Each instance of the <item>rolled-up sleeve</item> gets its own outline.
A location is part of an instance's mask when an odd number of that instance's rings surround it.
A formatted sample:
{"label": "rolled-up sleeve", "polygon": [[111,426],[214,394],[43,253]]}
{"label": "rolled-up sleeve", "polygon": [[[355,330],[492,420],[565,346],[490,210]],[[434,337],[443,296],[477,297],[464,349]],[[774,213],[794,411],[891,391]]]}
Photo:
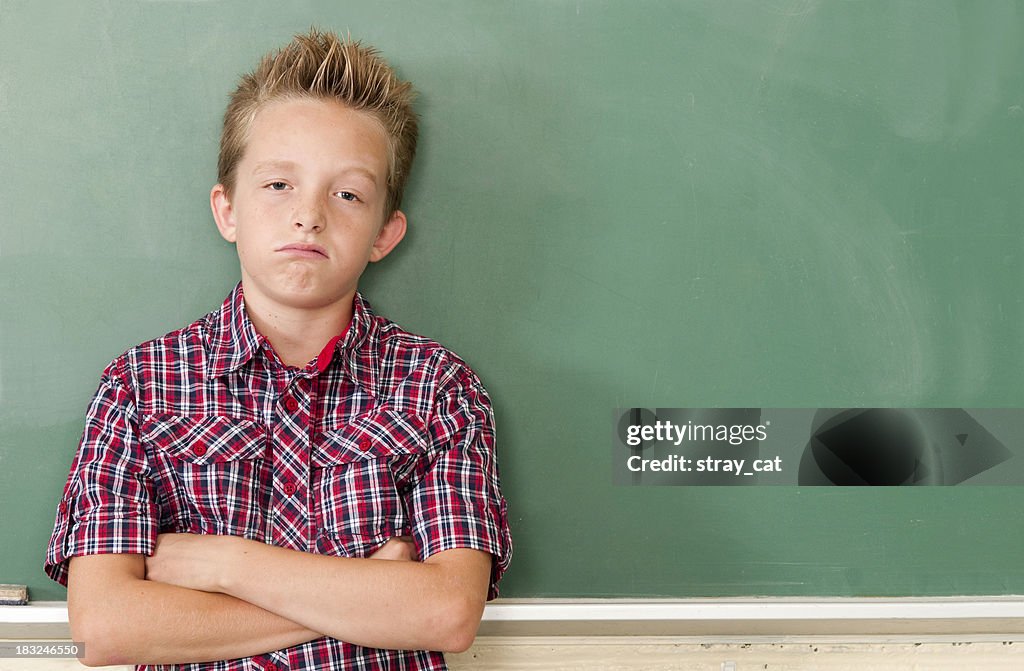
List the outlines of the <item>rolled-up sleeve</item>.
{"label": "rolled-up sleeve", "polygon": [[438,395],[428,428],[435,457],[425,475],[412,490],[409,500],[412,533],[421,560],[446,549],[469,548],[491,553],[493,558],[488,600],[498,595],[498,583],[509,564],[512,552],[506,501],[501,493],[499,472],[494,443],[494,420],[489,398],[479,381],[464,368],[449,378]]}
{"label": "rolled-up sleeve", "polygon": [[72,556],[99,554],[152,554],[158,529],[153,485],[143,450],[138,439],[135,405],[127,386],[118,374],[114,363],[104,371],[99,387],[88,408],[84,432],[57,509],[54,528],[47,548],[44,569],[51,578],[63,585],[67,586],[68,562]]}

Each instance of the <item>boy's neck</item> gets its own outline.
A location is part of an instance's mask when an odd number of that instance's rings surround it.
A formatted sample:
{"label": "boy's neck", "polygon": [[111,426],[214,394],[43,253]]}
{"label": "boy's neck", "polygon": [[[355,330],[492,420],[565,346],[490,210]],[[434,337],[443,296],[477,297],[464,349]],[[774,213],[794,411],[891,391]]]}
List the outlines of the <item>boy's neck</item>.
{"label": "boy's neck", "polygon": [[281,305],[255,293],[251,295],[245,292],[243,288],[245,307],[247,314],[257,331],[268,340],[279,358],[285,365],[303,368],[318,355],[330,340],[345,330],[352,317],[354,292],[335,303],[321,308],[309,309]]}

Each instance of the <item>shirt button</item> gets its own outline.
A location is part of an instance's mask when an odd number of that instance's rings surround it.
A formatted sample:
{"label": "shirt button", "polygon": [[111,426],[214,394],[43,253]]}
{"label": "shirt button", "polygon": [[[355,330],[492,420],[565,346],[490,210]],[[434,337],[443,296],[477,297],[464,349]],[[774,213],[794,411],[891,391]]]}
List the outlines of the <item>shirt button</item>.
{"label": "shirt button", "polygon": [[292,482],[286,482],[283,486],[283,490],[286,495],[289,496],[293,495],[296,491],[296,485]]}
{"label": "shirt button", "polygon": [[289,397],[285,402],[285,407],[288,412],[295,412],[299,407],[298,402],[293,398]]}
{"label": "shirt button", "polygon": [[202,445],[198,445],[193,448],[193,453],[197,456],[201,457],[205,455],[207,451],[206,447]]}
{"label": "shirt button", "polygon": [[371,442],[368,438],[364,437],[359,440],[358,445],[359,449],[364,451],[368,450],[371,446]]}
{"label": "shirt button", "polygon": [[67,507],[68,509],[66,502],[62,501],[61,501],[59,505],[59,509],[61,514],[65,514],[67,511]]}
{"label": "shirt button", "polygon": [[267,665],[266,670],[267,671],[279,671],[278,667],[275,663],[271,663]]}

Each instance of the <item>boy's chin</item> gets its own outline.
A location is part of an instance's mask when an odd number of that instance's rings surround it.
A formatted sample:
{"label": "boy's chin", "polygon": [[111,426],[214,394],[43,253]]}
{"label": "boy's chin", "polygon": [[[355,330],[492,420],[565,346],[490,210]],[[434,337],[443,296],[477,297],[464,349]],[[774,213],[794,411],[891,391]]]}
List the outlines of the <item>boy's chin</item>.
{"label": "boy's chin", "polygon": [[323,291],[306,291],[286,292],[281,297],[281,303],[295,309],[317,310],[340,304],[346,300],[346,295],[335,290],[331,292]]}

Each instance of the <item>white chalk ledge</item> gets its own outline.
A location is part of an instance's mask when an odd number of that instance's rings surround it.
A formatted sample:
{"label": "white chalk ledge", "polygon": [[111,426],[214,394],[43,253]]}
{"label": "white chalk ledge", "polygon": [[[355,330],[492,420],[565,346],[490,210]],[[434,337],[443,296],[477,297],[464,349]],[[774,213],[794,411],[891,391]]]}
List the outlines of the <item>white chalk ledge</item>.
{"label": "white chalk ledge", "polygon": [[[718,598],[665,599],[498,599],[487,604],[478,636],[526,637],[547,636],[617,637],[622,636],[691,638],[705,642],[744,642],[798,640],[804,636],[819,640],[909,641],[970,640],[1024,641],[1024,596],[983,597],[839,598]],[[66,601],[38,601],[26,606],[0,606],[0,638],[69,638]]]}

